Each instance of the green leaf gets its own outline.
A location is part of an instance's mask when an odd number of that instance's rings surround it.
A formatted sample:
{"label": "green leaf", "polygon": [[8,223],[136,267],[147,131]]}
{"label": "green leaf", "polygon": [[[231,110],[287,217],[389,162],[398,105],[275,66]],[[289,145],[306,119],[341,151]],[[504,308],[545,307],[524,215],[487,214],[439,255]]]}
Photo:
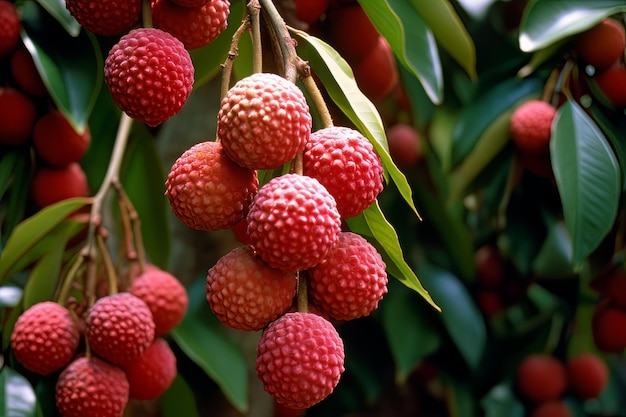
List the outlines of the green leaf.
{"label": "green leaf", "polygon": [[36,417],[36,397],[33,388],[27,379],[6,365],[0,372],[0,415],[10,417]]}
{"label": "green leaf", "polygon": [[621,185],[621,171],[616,157],[610,145],[602,132],[591,118],[574,101],[568,101],[559,108],[553,124],[550,150],[553,169],[563,208],[564,219],[572,239],[573,251],[573,264],[576,268],[601,242],[614,224],[619,204]]}
{"label": "green leaf", "polygon": [[71,36],[76,37],[80,32],[81,26],[69,12],[66,7],[64,0],[37,0],[38,3],[52,16],[60,23]]}
{"label": "green leaf", "polygon": [[[440,104],[443,99],[443,76],[438,49],[434,36],[427,24],[419,13],[406,0],[380,0],[378,1],[361,1],[360,4],[378,31],[389,43],[400,63],[416,76],[420,81],[433,103]],[[428,2],[430,7],[432,2]]]}
{"label": "green leaf", "polygon": [[432,0],[428,2],[416,0],[409,1],[418,12],[428,25],[432,31],[437,41],[467,73],[472,79],[476,78],[476,53],[473,41],[451,3],[447,0]]}
{"label": "green leaf", "polygon": [[535,0],[528,3],[520,25],[519,45],[523,52],[532,52],[544,48],[560,40],[589,29],[606,17],[618,13],[626,11],[626,5],[623,0],[597,0],[593,1],[581,0]]}
{"label": "green leaf", "polygon": [[160,398],[163,417],[177,417],[181,416],[190,417],[199,417],[198,411],[195,405],[196,404],[193,392],[188,384],[182,376],[178,374],[171,385]]}
{"label": "green leaf", "polygon": [[204,277],[195,281],[188,287],[189,305],[187,313],[183,321],[170,333],[174,340],[186,355],[213,379],[233,406],[240,412],[245,413],[248,408],[248,373],[246,359],[239,348],[228,338],[222,332],[223,326],[212,313],[206,300],[205,291],[206,281]]}
{"label": "green leaf", "polygon": [[384,125],[376,108],[359,89],[354,78],[352,71],[347,63],[331,46],[319,39],[301,31],[293,30],[295,34],[306,42],[299,45],[299,52],[303,58],[307,60],[316,74],[322,82],[324,87],[332,99],[354,124],[361,133],[369,139],[381,159],[385,172],[393,181],[404,199],[419,217],[417,210],[414,206],[411,189],[404,174],[395,165],[389,154]]}
{"label": "green leaf", "polygon": [[[30,184],[32,177],[32,163],[30,153],[22,151],[17,154],[12,167],[13,171],[10,174],[10,185],[7,191],[6,202],[6,213],[2,213],[0,217],[0,223],[3,223],[4,233],[1,238],[4,244],[18,223],[22,221],[24,217],[30,189]],[[2,218],[6,214],[6,218]]]}

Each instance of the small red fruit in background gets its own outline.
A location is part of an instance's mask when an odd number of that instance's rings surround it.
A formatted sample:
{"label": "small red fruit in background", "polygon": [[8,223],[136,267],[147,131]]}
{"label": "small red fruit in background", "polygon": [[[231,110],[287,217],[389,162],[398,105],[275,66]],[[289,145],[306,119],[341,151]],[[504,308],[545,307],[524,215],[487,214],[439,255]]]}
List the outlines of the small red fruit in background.
{"label": "small red fruit in background", "polygon": [[85,127],[82,132],[78,132],[72,125],[67,117],[58,110],[53,110],[39,117],[35,124],[32,135],[33,143],[36,151],[42,159],[51,165],[55,166],[62,167],[74,162],[79,162],[87,150],[89,146],[91,139],[89,128]]}
{"label": "small red fruit in background", "polygon": [[529,417],[572,417],[573,415],[566,403],[560,400],[556,401],[551,401],[542,403],[536,406],[529,415]]}
{"label": "small red fruit in background", "polygon": [[31,192],[34,201],[39,208],[43,208],[50,205],[69,198],[78,197],[84,197],[88,195],[88,184],[86,176],[81,166],[77,163],[72,163],[68,165],[60,168],[43,166],[39,167],[34,176],[31,185]]}
{"label": "small red fruit in background", "polygon": [[372,49],[376,48],[380,36],[377,30],[372,23],[367,15],[359,4],[351,4],[349,5],[329,8],[326,15],[325,28],[329,38],[329,43],[349,62],[355,63],[365,57]]}
{"label": "small red fruit in background", "polygon": [[403,123],[397,123],[389,128],[386,133],[390,155],[396,164],[401,168],[407,169],[413,167],[418,164],[422,157],[421,143],[420,136],[416,129],[411,125]]}
{"label": "small red fruit in background", "polygon": [[329,6],[329,0],[294,0],[296,17],[301,21],[310,24],[317,22],[321,17],[325,13]]}
{"label": "small red fruit in background", "polygon": [[505,280],[506,266],[505,260],[496,245],[486,244],[477,249],[475,255],[475,270],[477,283],[480,287],[487,288],[497,288],[501,287]]}
{"label": "small red fruit in background", "polygon": [[380,36],[375,46],[353,66],[354,75],[359,87],[366,96],[371,100],[375,102],[380,101],[386,97],[395,89],[399,82],[399,73],[393,52],[389,44],[386,39]]}
{"label": "small red fruit in background", "polygon": [[0,0],[0,58],[3,58],[9,55],[19,43],[21,27],[21,19],[13,3],[5,0]]}
{"label": "small red fruit in background", "polygon": [[626,346],[626,311],[612,306],[607,303],[600,303],[594,312],[592,319],[592,335],[597,348],[603,352],[612,353],[618,353],[623,351]]}
{"label": "small red fruit in background", "polygon": [[482,313],[488,318],[493,316],[502,311],[504,307],[503,302],[502,296],[499,291],[491,289],[479,289],[476,295],[476,301]]}
{"label": "small red fruit in background", "polygon": [[552,123],[556,114],[556,108],[546,102],[539,100],[530,100],[519,106],[512,115],[510,121],[510,132],[512,140],[520,151],[532,154],[544,154],[549,151],[549,144],[551,136],[551,129]]}
{"label": "small red fruit in background", "polygon": [[11,57],[11,76],[21,90],[35,97],[45,97],[48,93],[47,89],[31,55],[24,45],[15,50]]}
{"label": "small red fruit in background", "polygon": [[587,64],[594,66],[598,70],[608,68],[621,58],[624,54],[624,50],[626,46],[626,38],[624,26],[616,20],[611,18],[606,18],[598,24],[587,31],[580,34],[577,38],[574,45],[575,50],[583,61]]}
{"label": "small red fruit in background", "polygon": [[583,353],[569,360],[566,365],[570,389],[582,399],[591,399],[599,397],[607,385],[609,377],[609,371],[607,365],[600,357],[595,354],[589,353]]}
{"label": "small red fruit in background", "polygon": [[626,310],[626,270],[618,267],[608,278],[602,291],[605,298],[606,298],[616,307]]}
{"label": "small red fruit in background", "polygon": [[0,145],[19,145],[24,143],[29,140],[31,135],[36,116],[36,108],[33,100],[19,90],[11,87],[0,88]]}
{"label": "small red fruit in background", "polygon": [[601,95],[610,105],[621,108],[626,107],[626,68],[620,65],[613,65],[605,70],[596,74],[593,79]]}
{"label": "small red fruit in background", "polygon": [[540,353],[536,353],[528,356],[519,364],[516,374],[516,385],[521,396],[534,403],[539,403],[549,401],[558,400],[564,392],[567,386],[567,376],[564,364],[558,359],[548,354]]}

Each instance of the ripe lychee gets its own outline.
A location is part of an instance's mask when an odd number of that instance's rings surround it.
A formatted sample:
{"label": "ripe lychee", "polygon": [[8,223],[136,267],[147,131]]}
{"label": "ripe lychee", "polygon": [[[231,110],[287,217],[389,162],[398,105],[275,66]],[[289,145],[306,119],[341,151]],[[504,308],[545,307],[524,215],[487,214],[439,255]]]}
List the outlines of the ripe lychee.
{"label": "ripe lychee", "polygon": [[90,348],[97,355],[115,364],[123,366],[137,359],[147,348],[153,342],[155,326],[150,309],[143,300],[127,292],[122,292],[99,298],[88,312],[86,319],[86,334]]}
{"label": "ripe lychee", "polygon": [[608,278],[603,291],[603,295],[615,306],[626,311],[626,270],[622,268],[617,268]]}
{"label": "ripe lychee", "polygon": [[506,262],[498,247],[492,244],[484,244],[477,249],[475,253],[475,271],[477,284],[483,288],[500,288],[504,283],[506,271]]}
{"label": "ripe lychee", "polygon": [[49,164],[55,166],[62,167],[74,162],[79,162],[87,150],[91,140],[91,134],[88,126],[85,126],[81,131],[77,131],[72,125],[67,117],[58,110],[51,110],[39,118],[35,124],[32,135],[33,143],[36,151],[41,158]]}
{"label": "ripe lychee", "polygon": [[330,43],[343,56],[351,63],[356,63],[376,47],[380,37],[379,33],[365,12],[359,4],[344,5],[346,6],[331,7],[328,9],[324,23],[325,30],[328,34]]}
{"label": "ripe lychee", "polygon": [[601,99],[605,100],[610,105],[620,108],[626,107],[626,68],[621,65],[614,65],[596,74],[593,79],[599,91]]}
{"label": "ripe lychee", "polygon": [[539,403],[559,399],[567,387],[567,376],[564,364],[558,359],[552,355],[541,353],[535,353],[526,357],[518,366],[515,378],[517,388],[522,397],[532,402]]}
{"label": "ripe lychee", "polygon": [[333,319],[342,320],[349,320],[368,315],[377,308],[379,302],[387,291],[388,278],[385,270],[386,266],[381,256],[374,247],[364,237],[352,232],[340,232],[335,246],[321,262],[308,271],[308,294],[312,303]]}
{"label": "ripe lychee", "polygon": [[379,36],[377,44],[369,52],[353,65],[354,77],[361,91],[373,102],[379,102],[385,98],[398,86],[400,77],[394,54],[387,40],[383,37]]}
{"label": "ripe lychee", "polygon": [[154,27],[158,28],[170,33],[180,40],[188,50],[200,48],[207,45],[217,38],[227,27],[230,5],[229,0],[211,0],[200,6],[193,7],[177,5],[174,0],[154,0],[151,7]]}
{"label": "ripe lychee", "polygon": [[19,145],[28,141],[30,137],[36,117],[36,108],[32,99],[16,88],[8,87],[0,88],[0,145]]}
{"label": "ripe lychee", "polygon": [[172,0],[173,2],[174,3],[180,6],[189,7],[200,7],[204,5],[211,0]]}
{"label": "ripe lychee", "polygon": [[567,361],[566,367],[570,389],[581,398],[586,400],[599,397],[607,385],[609,378],[609,371],[605,362],[598,355],[591,353],[583,353]]}
{"label": "ripe lychee", "polygon": [[140,23],[142,10],[142,0],[100,0],[96,2],[89,0],[66,0],[65,4],[67,9],[83,28],[95,34],[109,36],[125,34]]}
{"label": "ripe lychee", "polygon": [[247,213],[248,207],[258,188],[258,179],[256,171],[241,167],[233,162],[225,153],[221,142],[208,141],[196,144],[184,152],[173,165],[171,169],[165,184],[166,189],[165,194],[168,198],[173,212],[184,224],[196,230],[211,231],[230,228],[243,219]]}
{"label": "ripe lychee", "polygon": [[403,169],[408,169],[417,165],[422,158],[421,141],[420,136],[416,129],[412,125],[404,123],[397,123],[390,127],[386,133],[390,155],[396,164]]}
{"label": "ripe lychee", "polygon": [[598,70],[606,69],[612,65],[624,55],[624,50],[626,46],[626,36],[624,26],[616,20],[611,18],[606,18],[592,28],[580,34],[576,39],[574,45],[575,50],[584,63],[594,66]]}
{"label": "ripe lychee", "polygon": [[299,20],[308,24],[311,24],[319,21],[322,16],[325,13],[329,6],[330,0],[318,0],[314,1],[306,0],[294,0],[295,12],[296,16]]}
{"label": "ripe lychee", "polygon": [[225,326],[246,331],[255,331],[264,328],[268,323],[287,311],[292,304],[296,291],[296,278],[294,273],[287,272],[272,268],[260,258],[256,256],[252,247],[248,246],[243,246],[234,249],[220,258],[214,266],[208,271],[206,287],[206,298],[214,314]]}
{"label": "ripe lychee", "polygon": [[41,375],[47,375],[57,371],[67,365],[73,357],[79,345],[80,335],[78,326],[68,309],[53,301],[45,301],[36,304],[24,311],[18,318],[11,334],[11,345],[12,351],[18,361],[27,369]]}
{"label": "ripe lychee", "polygon": [[129,385],[129,394],[130,398],[141,400],[152,400],[160,397],[172,384],[177,374],[177,365],[176,356],[165,339],[159,337],[155,339],[151,345],[147,348],[139,358],[133,361],[124,368]]}
{"label": "ripe lychee", "polygon": [[551,136],[551,129],[552,123],[556,115],[556,108],[546,102],[539,100],[530,100],[516,108],[510,119],[510,131],[511,137],[517,148],[524,152],[534,154],[543,154],[549,151],[549,144]]}
{"label": "ripe lychee", "polygon": [[14,3],[4,0],[0,0],[0,58],[3,58],[9,55],[17,46],[20,40],[21,20]]}
{"label": "ripe lychee", "polygon": [[185,315],[188,305],[188,297],[186,289],[178,279],[168,272],[155,267],[147,269],[143,274],[136,277],[132,282],[127,291],[144,301],[151,311],[155,326],[155,337],[167,334],[181,322]]}
{"label": "ripe lychee", "polygon": [[22,45],[16,49],[11,56],[11,60],[10,64],[11,70],[11,77],[19,87],[23,91],[35,97],[45,97],[48,93],[47,88],[44,83],[42,78],[29,51]]}
{"label": "ripe lychee", "polygon": [[58,410],[63,417],[83,417],[88,416],[111,417],[121,417],[128,402],[129,396],[129,383],[123,370],[94,356],[88,357],[83,356],[70,363],[60,374],[55,386],[55,401]]}
{"label": "ripe lychee", "polygon": [[86,174],[78,163],[69,163],[71,164],[59,168],[44,166],[38,167],[32,180],[31,185],[31,192],[34,202],[39,208],[43,208],[66,199],[77,197],[83,197],[87,196],[89,192]]}
{"label": "ripe lychee", "polygon": [[129,116],[150,126],[156,126],[178,113],[186,102],[192,90],[194,81],[194,67],[189,54],[181,41],[167,32],[154,28],[140,28],[132,30],[123,36],[119,40],[110,50],[104,65],[104,79],[115,104]]}
{"label": "ripe lychee", "polygon": [[254,199],[247,217],[250,240],[258,255],[272,267],[291,272],[307,269],[319,263],[336,244],[340,230],[341,222],[335,199],[317,179],[308,176],[293,174],[286,174],[274,178],[260,188]]}
{"label": "ripe lychee", "polygon": [[572,417],[573,413],[565,402],[561,400],[554,400],[541,403],[537,405],[532,410],[528,417]]}
{"label": "ripe lychee", "polygon": [[609,353],[618,353],[623,351],[626,347],[626,311],[615,307],[607,303],[600,303],[594,311],[592,318],[592,334],[595,345],[601,351]]}
{"label": "ripe lychee", "polygon": [[308,408],[324,399],[334,390],[344,370],[344,349],[343,342],[336,330],[330,322],[318,315],[311,313],[294,312],[285,314],[270,324],[261,337],[257,348],[256,371],[266,390],[278,403],[291,408],[302,409]]}
{"label": "ripe lychee", "polygon": [[336,200],[339,213],[343,219],[357,216],[373,203],[383,188],[383,170],[381,161],[368,139],[355,129],[334,126],[318,130],[312,133],[306,146],[303,161],[303,173],[318,180],[330,193]]}
{"label": "ripe lychee", "polygon": [[253,169],[274,169],[294,159],[297,153],[303,151],[306,143],[309,139],[312,122],[312,118],[304,94],[295,84],[275,74],[267,73],[256,73],[238,81],[227,93],[222,101],[218,116],[218,134],[223,144],[226,154],[241,166]]}

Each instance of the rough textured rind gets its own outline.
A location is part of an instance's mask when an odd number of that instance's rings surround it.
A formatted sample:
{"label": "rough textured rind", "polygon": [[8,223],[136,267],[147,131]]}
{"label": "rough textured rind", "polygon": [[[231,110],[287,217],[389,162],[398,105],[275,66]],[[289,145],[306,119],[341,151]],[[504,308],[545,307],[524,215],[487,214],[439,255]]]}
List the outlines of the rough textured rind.
{"label": "rough textured rind", "polygon": [[181,41],[167,32],[154,28],[140,28],[131,31],[123,36],[110,50],[104,65],[104,78],[115,104],[130,117],[151,126],[157,126],[179,112],[186,102],[192,90],[194,81],[194,68],[189,54]]}
{"label": "rough textured rind", "polygon": [[247,217],[249,238],[258,255],[273,268],[294,272],[310,268],[319,263],[336,244],[341,222],[334,198],[315,178],[294,174],[286,174],[274,178],[260,188],[254,199]]}
{"label": "rough textured rind", "polygon": [[209,141],[196,144],[183,153],[173,165],[165,183],[166,191],[173,213],[187,226],[197,230],[212,231],[229,228],[244,219],[249,205],[258,187],[258,179],[255,171],[236,165],[224,152],[221,142],[215,142]]}
{"label": "rough textured rind", "polygon": [[279,403],[291,408],[308,408],[324,399],[334,390],[344,370],[344,349],[343,342],[335,329],[329,321],[313,313],[294,312],[285,314],[269,325],[260,339],[257,350],[256,368],[258,377],[262,382],[266,391]]}
{"label": "rough textured rind", "polygon": [[70,13],[81,25],[85,29],[99,35],[111,36],[124,34],[139,24],[141,19],[142,0],[66,0],[65,4],[67,9]]}
{"label": "rough textured rind", "polygon": [[54,302],[46,301],[33,305],[18,317],[11,335],[11,345],[12,351],[18,361],[27,369],[41,375],[47,375],[57,371],[67,365],[73,357],[78,347],[80,339],[80,334],[78,326],[66,308]]}
{"label": "rough textured rind", "polygon": [[141,400],[152,400],[160,397],[172,384],[177,374],[177,363],[175,355],[166,340],[162,338],[156,338],[153,342],[139,358],[124,368],[129,384],[129,394],[130,398]]}
{"label": "rough textured rind", "polygon": [[222,101],[218,116],[218,135],[221,139],[226,153],[239,165],[253,169],[274,169],[294,159],[297,153],[302,151],[309,138],[312,122],[309,108],[303,93],[295,84],[275,74],[265,73],[257,73],[240,80],[229,90]]}
{"label": "rough textured rind", "polygon": [[510,132],[512,140],[520,150],[527,153],[537,154],[546,153],[549,149],[549,144],[551,136],[551,126],[556,114],[556,109],[548,103],[538,100],[530,100],[516,109],[512,115],[510,121]]}
{"label": "rough textured rind", "polygon": [[226,326],[240,330],[251,331],[261,330],[270,322],[289,309],[292,304],[296,289],[296,278],[294,273],[282,271],[269,266],[260,258],[256,256],[253,249],[249,246],[243,246],[234,249],[219,259],[217,263],[208,271],[206,288],[207,300],[212,310],[219,320]]}
{"label": "rough textured rind", "polygon": [[303,160],[303,173],[317,179],[332,194],[336,201],[338,210],[342,218],[349,218],[358,215],[373,203],[383,188],[383,170],[381,161],[368,139],[355,130],[347,127],[330,127],[321,129],[312,133],[305,149]]}

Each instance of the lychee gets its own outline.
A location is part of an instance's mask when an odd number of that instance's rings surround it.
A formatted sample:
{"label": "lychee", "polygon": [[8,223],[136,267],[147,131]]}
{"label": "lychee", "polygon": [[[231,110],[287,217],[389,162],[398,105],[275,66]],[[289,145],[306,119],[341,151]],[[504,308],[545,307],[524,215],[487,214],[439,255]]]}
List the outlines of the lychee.
{"label": "lychee", "polygon": [[484,244],[477,249],[475,253],[475,271],[477,284],[483,288],[500,288],[504,283],[506,272],[506,262],[498,247],[492,244]]}
{"label": "lychee", "polygon": [[556,115],[556,108],[546,102],[539,100],[530,100],[517,107],[510,118],[510,131],[511,137],[517,148],[526,153],[535,154],[544,154],[549,152],[549,144],[551,136],[551,129],[552,123]]}
{"label": "lychee", "polygon": [[17,46],[20,40],[21,22],[20,16],[14,4],[11,2],[4,0],[0,0],[0,58],[3,58],[9,55]]}
{"label": "lychee", "polygon": [[222,141],[226,154],[241,166],[253,169],[274,169],[294,159],[297,153],[303,151],[310,134],[312,119],[304,94],[295,84],[275,74],[267,73],[256,73],[238,81],[227,93],[223,99],[218,114],[218,136]]}
{"label": "lychee", "polygon": [[312,313],[294,312],[284,314],[268,326],[258,343],[256,365],[257,374],[265,389],[277,402],[290,408],[303,409],[308,408],[326,398],[335,388],[344,370],[344,349],[343,342],[336,330],[330,322],[318,315]]}
{"label": "lychee", "polygon": [[561,400],[554,400],[541,403],[535,406],[530,413],[528,417],[572,417],[573,413],[565,402]]}
{"label": "lychee", "polygon": [[594,311],[591,324],[592,336],[595,344],[598,349],[604,352],[611,353],[618,353],[623,351],[626,347],[626,311],[615,307],[607,303],[601,303]]}
{"label": "lychee", "polygon": [[377,308],[379,302],[387,291],[387,275],[385,270],[386,266],[381,256],[374,247],[364,237],[352,232],[340,232],[335,246],[321,262],[308,271],[308,294],[312,303],[332,318],[339,320],[349,320],[368,315]]}
{"label": "lychee", "polygon": [[258,180],[256,171],[241,167],[233,162],[225,153],[221,142],[208,141],[199,143],[194,145],[183,153],[172,166],[165,185],[166,189],[165,193],[169,200],[173,213],[187,226],[197,230],[210,231],[230,228],[243,219],[247,213],[248,207],[258,188]]}
{"label": "lychee", "polygon": [[368,139],[355,129],[334,126],[318,130],[312,133],[306,146],[303,161],[303,173],[318,180],[330,193],[335,198],[340,215],[344,219],[359,215],[374,202],[383,188],[383,170],[381,161]]}
{"label": "lychee", "polygon": [[626,68],[621,65],[614,65],[600,72],[596,73],[593,79],[601,95],[601,99],[605,100],[610,105],[618,108],[622,108],[626,107]]}
{"label": "lychee", "polygon": [[142,0],[100,0],[96,2],[89,0],[66,0],[65,5],[67,9],[83,28],[95,34],[109,36],[120,35],[125,33],[132,29],[140,23],[142,10]]}
{"label": "lychee", "polygon": [[334,198],[318,180],[308,176],[293,174],[286,174],[274,178],[260,188],[252,203],[247,217],[248,223],[248,232],[253,246],[259,256],[274,268],[292,272],[307,269],[319,263],[336,244],[340,230],[341,222]]}
{"label": "lychee", "polygon": [[91,350],[100,357],[118,365],[124,366],[137,359],[147,348],[153,342],[155,326],[150,309],[143,300],[127,292],[116,293],[98,299],[88,312],[86,319],[86,334]]}
{"label": "lychee", "polygon": [[594,66],[598,70],[606,69],[623,57],[626,44],[626,36],[624,26],[616,20],[611,18],[606,18],[595,26],[577,36],[574,45],[575,50],[584,63]]}
{"label": "lychee", "polygon": [[27,142],[30,138],[37,113],[35,105],[32,99],[16,88],[8,87],[0,88],[0,145],[19,145]]}
{"label": "lychee", "polygon": [[133,361],[124,368],[129,385],[129,395],[131,399],[146,400],[153,400],[160,397],[172,384],[177,374],[177,365],[176,356],[165,339],[159,337],[155,339],[151,345],[147,348],[139,358]]}
{"label": "lychee", "polygon": [[329,8],[326,14],[324,25],[329,37],[330,44],[350,62],[355,63],[359,61],[373,49],[374,49],[379,41],[380,34],[375,27],[365,12],[359,4],[352,4],[343,6]]}
{"label": "lychee", "polygon": [[85,197],[89,193],[87,177],[81,166],[77,163],[71,163],[63,167],[58,168],[46,166],[42,166],[38,167],[32,180],[31,185],[31,192],[34,202],[39,208],[43,208],[66,199],[77,197]]}
{"label": "lychee", "polygon": [[567,376],[564,364],[558,359],[551,355],[543,353],[536,353],[528,356],[518,365],[515,378],[517,388],[522,396],[531,402],[538,403],[554,400],[558,400],[564,392],[567,386]]}
{"label": "lychee", "polygon": [[174,4],[176,4],[180,6],[189,7],[200,7],[204,5],[208,2],[213,0],[172,0]]}
{"label": "lychee", "polygon": [[387,40],[383,37],[379,36],[377,44],[364,56],[357,62],[353,66],[354,77],[361,91],[373,102],[380,102],[385,98],[398,86],[400,78],[397,65],[393,51]]}
{"label": "lychee", "polygon": [[574,357],[567,361],[566,366],[570,390],[584,400],[596,398],[603,392],[608,383],[609,377],[609,370],[602,358],[595,354],[587,352]]}
{"label": "lychee", "polygon": [[69,310],[57,303],[50,301],[45,301],[36,304],[24,311],[18,318],[11,334],[11,345],[12,351],[18,361],[27,369],[41,375],[47,375],[57,371],[66,366],[72,359],[78,347],[80,339],[79,329]]}
{"label": "lychee", "polygon": [[615,306],[626,311],[626,270],[622,268],[617,268],[608,278],[608,279],[603,290],[603,295]]}
{"label": "lychee", "polygon": [[132,30],[123,36],[119,40],[110,50],[104,65],[104,79],[115,104],[129,116],[150,126],[156,126],[178,113],[186,102],[192,90],[194,81],[194,67],[189,54],[181,41],[167,32],[154,28],[140,28]]}
{"label": "lychee", "polygon": [[282,271],[271,267],[255,255],[253,248],[249,246],[243,246],[234,249],[220,258],[214,266],[208,271],[206,287],[206,298],[213,312],[224,325],[236,329],[248,331],[255,331],[264,328],[268,323],[287,311],[292,304],[296,291],[296,278],[294,273]]}
{"label": "lychee", "polygon": [[188,297],[186,289],[176,277],[168,272],[155,267],[146,270],[143,274],[135,277],[127,291],[144,301],[151,311],[155,326],[155,336],[161,336],[167,334],[181,322],[185,315],[188,305]]}
{"label": "lychee", "polygon": [[326,11],[328,9],[330,1],[328,0],[318,0],[314,1],[308,0],[294,0],[295,12],[296,16],[299,20],[308,24],[311,24],[319,21]]}
{"label": "lychee", "polygon": [[10,69],[11,67],[11,77],[19,87],[23,91],[35,97],[43,97],[49,94],[41,76],[29,51],[23,45],[16,48],[11,56]]}
{"label": "lychee", "polygon": [[67,117],[63,113],[58,110],[51,110],[40,117],[35,124],[32,135],[33,143],[36,151],[41,158],[49,164],[55,166],[62,167],[74,162],[79,162],[87,150],[91,141],[91,135],[88,125],[79,131],[72,125]]}
{"label": "lychee", "polygon": [[423,157],[421,147],[421,139],[419,134],[416,129],[412,125],[404,123],[397,123],[390,127],[386,133],[390,155],[395,163],[401,168],[408,169],[416,166]]}
{"label": "lychee", "polygon": [[129,396],[129,383],[123,370],[117,366],[108,363],[96,357],[87,357],[83,356],[70,363],[60,374],[55,386],[55,400],[57,408],[62,417],[83,417],[87,416],[110,417],[121,417],[128,402]]}

